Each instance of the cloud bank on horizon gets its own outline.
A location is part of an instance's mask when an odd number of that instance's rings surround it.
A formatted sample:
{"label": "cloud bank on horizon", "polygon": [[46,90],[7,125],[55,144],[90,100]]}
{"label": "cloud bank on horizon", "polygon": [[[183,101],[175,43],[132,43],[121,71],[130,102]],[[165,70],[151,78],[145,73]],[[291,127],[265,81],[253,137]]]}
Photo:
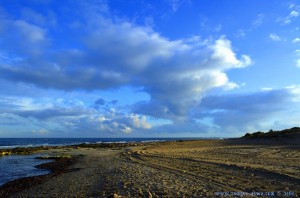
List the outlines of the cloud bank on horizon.
{"label": "cloud bank on horizon", "polygon": [[[249,10],[247,17],[238,19],[239,13],[232,13],[230,4],[218,7],[219,11],[211,14],[201,7],[209,7],[219,3],[186,1],[163,1],[158,4],[146,1],[135,4],[100,1],[47,1],[43,2],[15,0],[1,3],[0,14],[0,137],[146,137],[163,136],[167,137],[182,136],[237,136],[249,131],[275,129],[280,129],[299,125],[300,101],[299,59],[299,28],[297,24],[300,6],[292,3],[276,5],[270,8],[273,13],[262,13],[269,3],[263,2],[261,11]],[[241,4],[239,8],[241,13],[246,5]],[[286,8],[286,13],[281,13],[281,8]]]}

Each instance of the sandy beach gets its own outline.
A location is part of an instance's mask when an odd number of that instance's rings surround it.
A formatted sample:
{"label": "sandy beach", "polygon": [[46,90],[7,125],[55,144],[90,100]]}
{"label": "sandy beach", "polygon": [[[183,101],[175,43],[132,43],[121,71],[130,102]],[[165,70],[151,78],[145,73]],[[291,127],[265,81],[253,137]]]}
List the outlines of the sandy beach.
{"label": "sandy beach", "polygon": [[41,178],[39,182],[29,185],[18,191],[7,191],[8,188],[13,188],[15,184],[1,186],[0,191],[2,197],[242,197],[300,197],[300,146],[296,144],[284,145],[270,143],[266,144],[251,142],[220,140],[199,140],[193,141],[162,142],[148,145],[116,148],[67,148],[53,149],[39,152],[50,155],[65,154],[72,155],[74,160],[68,163],[62,172],[42,177],[31,177],[31,181]]}

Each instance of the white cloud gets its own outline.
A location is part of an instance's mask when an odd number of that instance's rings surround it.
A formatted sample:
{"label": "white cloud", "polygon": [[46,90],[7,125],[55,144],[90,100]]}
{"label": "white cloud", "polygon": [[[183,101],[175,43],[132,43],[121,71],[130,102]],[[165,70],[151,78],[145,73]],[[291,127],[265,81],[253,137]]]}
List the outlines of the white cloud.
{"label": "white cloud", "polygon": [[[56,136],[54,135],[67,136],[71,130],[73,136],[77,134],[83,136],[108,135],[141,134],[148,135],[150,134],[161,135],[165,132],[169,135],[174,135],[184,132],[192,134],[199,135],[199,131],[211,132],[215,134],[222,129],[221,136],[232,136],[234,131],[240,134],[245,132],[252,131],[287,128],[295,126],[296,115],[299,115],[300,109],[300,85],[293,85],[288,87],[280,89],[265,88],[261,91],[242,94],[213,95],[203,96],[200,104],[194,106],[193,110],[188,113],[188,119],[182,120],[176,120],[162,124],[154,125],[143,115],[125,112],[115,109],[104,109],[96,110],[87,105],[83,106],[77,106],[78,102],[70,102],[69,106],[65,106],[65,102],[60,99],[52,99],[52,104],[42,106],[40,99],[36,100],[25,98],[0,98],[0,109],[1,125],[2,129],[4,124],[16,127],[32,127],[36,135],[44,132],[39,129],[47,131],[47,136]],[[153,108],[158,106],[152,105],[150,111],[154,112],[161,109]]]}
{"label": "white cloud", "polygon": [[289,18],[287,18],[283,20],[283,24],[285,24],[286,25],[291,23],[291,19]]}
{"label": "white cloud", "polygon": [[300,43],[300,38],[296,38],[291,42],[296,43]]}
{"label": "white cloud", "polygon": [[241,67],[246,67],[252,64],[253,64],[253,62],[250,57],[251,56],[246,55],[242,54],[244,55],[241,55],[241,58],[238,64],[238,67],[243,68]]}
{"label": "white cloud", "polygon": [[179,6],[179,0],[169,0],[170,5],[172,8],[173,12],[176,12]]}
{"label": "white cloud", "polygon": [[270,39],[276,41],[280,41],[281,39],[277,34],[271,33],[269,36]]}
{"label": "white cloud", "polygon": [[47,24],[47,20],[48,20],[46,17],[39,13],[35,11],[34,10],[27,7],[28,8],[24,8],[21,10],[22,18],[24,19],[28,22],[30,22],[30,23],[39,25],[43,26]]}
{"label": "white cloud", "polygon": [[37,134],[44,135],[50,133],[45,129],[41,129],[37,130],[33,130],[32,132],[33,134]]}
{"label": "white cloud", "polygon": [[258,27],[262,25],[264,23],[265,15],[261,13],[262,14],[258,14],[256,18],[252,23],[252,24],[254,27]]}
{"label": "white cloud", "polygon": [[298,56],[300,56],[300,50],[295,50],[294,53]]}
{"label": "white cloud", "polygon": [[185,4],[191,3],[188,1],[190,0],[166,0],[169,4],[172,9],[173,12],[176,12],[179,8]]}
{"label": "white cloud", "polygon": [[44,29],[34,25],[30,24],[25,21],[20,20],[16,20],[18,21],[15,21],[15,26],[22,35],[24,37],[29,41],[32,43],[41,42],[43,42],[45,39],[45,33],[46,31]]}
{"label": "white cloud", "polygon": [[240,38],[244,38],[246,36],[246,32],[242,29],[239,29],[235,34],[236,37]]}
{"label": "white cloud", "polygon": [[274,89],[269,87],[268,87],[264,87],[260,90],[265,91],[272,91]]}
{"label": "white cloud", "polygon": [[281,22],[282,25],[286,25],[290,24],[293,20],[299,16],[299,12],[298,12],[294,10],[290,12],[289,15],[283,18],[278,18],[277,21]]}
{"label": "white cloud", "polygon": [[298,126],[299,122],[297,122],[300,111],[300,107],[299,103],[300,99],[300,85],[293,85],[288,87],[279,89],[266,88],[260,91],[250,93],[230,94],[209,95],[203,98],[201,103],[190,115],[190,119],[180,122],[168,123],[155,127],[150,130],[158,134],[165,132],[172,131],[173,135],[185,133],[191,136],[196,135],[210,136],[210,134],[223,137],[238,136],[244,135],[246,132],[267,131],[270,129],[279,130]]}
{"label": "white cloud", "polygon": [[299,16],[299,12],[295,11],[291,11],[289,15],[291,17],[298,17]]}
{"label": "white cloud", "polygon": [[291,3],[288,8],[291,9],[293,9],[295,6],[296,5]]}
{"label": "white cloud", "polygon": [[104,114],[98,115],[96,114],[87,116],[82,116],[77,119],[69,119],[67,118],[63,119],[63,122],[59,121],[63,125],[70,128],[75,131],[84,132],[87,130],[94,133],[94,134],[101,133],[105,134],[106,133],[114,134],[127,133],[137,132],[137,134],[139,130],[149,130],[152,126],[147,120],[145,116],[134,114],[125,114],[118,112],[111,113],[107,112]]}
{"label": "white cloud", "polygon": [[146,116],[142,116],[135,114],[130,114],[129,117],[129,121],[130,125],[135,127],[136,128],[150,129],[151,128],[151,124],[147,122]]}
{"label": "white cloud", "polygon": [[[266,130],[273,128],[281,129],[290,127],[294,127],[294,120],[297,120],[295,115],[300,114],[300,107],[299,103],[300,97],[300,92],[299,85],[294,85],[280,89],[276,89],[266,88],[261,91],[245,94],[238,94],[222,95],[208,96],[203,99],[199,107],[198,114],[192,116],[195,118],[201,118],[208,117],[213,121],[213,125],[217,126],[222,129],[222,131],[229,131],[231,130],[243,133],[251,128],[251,131]],[[218,128],[214,128],[213,131],[218,131]],[[279,126],[278,123],[282,123]]]}
{"label": "white cloud", "polygon": [[228,85],[223,88],[226,90],[233,90],[231,89],[240,88],[238,87],[243,86],[233,82],[230,82],[226,84]]}
{"label": "white cloud", "polygon": [[238,60],[235,54],[232,50],[231,47],[231,43],[229,40],[223,39],[218,39],[220,40],[216,40],[214,47],[213,45],[212,47],[214,51],[211,57],[212,60],[217,60],[221,62],[220,65],[220,66],[224,68],[229,67],[229,68],[236,67],[242,67],[247,66],[251,63],[251,59],[248,56],[244,55],[243,55],[241,60]]}
{"label": "white cloud", "polygon": [[295,102],[300,102],[300,85],[291,85],[285,88],[293,95],[292,101]]}
{"label": "white cloud", "polygon": [[[231,49],[231,44],[228,40],[221,38],[211,45],[205,50],[198,51],[199,54],[212,53],[205,58],[198,55],[199,59],[199,64],[195,62],[191,62],[187,59],[189,55],[186,54],[183,58],[180,57],[175,60],[187,63],[187,66],[175,64],[171,71],[167,73],[158,73],[155,69],[155,73],[149,72],[150,76],[154,74],[162,77],[151,77],[147,82],[147,86],[143,89],[151,95],[151,100],[147,102],[139,103],[136,108],[136,112],[164,118],[175,119],[186,116],[191,108],[200,103],[202,96],[209,90],[220,87],[229,88],[233,88],[237,87],[235,83],[229,81],[228,77],[224,71],[228,69],[245,67],[251,63],[251,59],[244,54],[241,59],[237,59],[235,54]],[[151,81],[155,78],[155,82]]]}
{"label": "white cloud", "polygon": [[[36,56],[34,60],[26,59],[14,62],[10,65],[0,65],[0,76],[8,80],[34,84],[43,88],[52,88],[69,91],[78,89],[93,90],[116,88],[126,85],[137,87],[142,87],[144,91],[150,95],[151,100],[145,103],[151,106],[155,104],[156,108],[163,109],[162,114],[158,113],[158,117],[169,117],[185,116],[189,110],[199,103],[203,95],[209,90],[220,87],[229,88],[237,87],[234,82],[230,81],[225,72],[230,69],[247,67],[251,62],[250,56],[242,55],[240,59],[233,51],[229,40],[223,37],[214,41],[191,38],[179,40],[170,40],[161,36],[150,28],[137,26],[127,22],[113,21],[97,14],[97,20],[90,20],[78,25],[78,29],[72,30],[79,32],[85,29],[84,37],[76,39],[77,45],[85,45],[84,49],[74,49],[52,50],[48,48],[44,52],[51,52],[49,60],[44,58],[48,56]],[[45,38],[42,30],[20,20],[19,24],[24,30],[28,28],[28,39],[32,42],[37,42]],[[147,114],[150,112],[142,111]]]}
{"label": "white cloud", "polygon": [[7,16],[2,16],[0,19],[1,28],[0,35],[2,44],[1,53],[7,53],[11,57],[13,61],[19,61],[13,59],[23,59],[24,57],[28,57],[33,59],[33,56],[37,56],[43,54],[46,49],[46,45],[48,44],[49,38],[47,38],[47,29],[40,26],[28,22],[22,19],[17,19],[17,20],[10,18]]}
{"label": "white cloud", "polygon": [[[32,99],[14,98],[7,98],[0,98],[0,117],[7,125],[11,123],[16,127],[25,125],[29,128],[33,128],[32,133],[37,134],[43,134],[54,135],[53,131],[64,131],[64,133],[70,133],[67,131],[72,131],[72,133],[83,133],[80,135],[84,135],[87,133],[94,135],[101,134],[105,135],[105,133],[109,132],[109,134],[117,134],[137,132],[141,130],[145,131],[151,129],[152,125],[148,121],[146,116],[130,113],[125,113],[120,110],[108,109],[104,108],[97,110],[92,107],[84,106],[79,106],[74,103],[70,103],[66,106],[63,102],[56,103],[54,99],[52,99],[52,103],[48,105],[44,103],[44,107],[39,104],[41,103]],[[42,126],[44,129],[37,129],[37,126]],[[57,129],[52,130],[54,125]],[[10,119],[6,118],[8,114]]]}
{"label": "white cloud", "polygon": [[[74,12],[67,9],[65,15],[71,21],[64,21],[64,24],[58,23],[53,27],[43,28],[44,19],[36,13],[27,13],[27,20],[4,19],[10,23],[6,26],[15,29],[15,34],[11,35],[9,31],[0,32],[0,35],[6,43],[3,44],[3,54],[10,52],[20,59],[12,59],[4,64],[0,63],[0,75],[1,81],[8,81],[14,84],[19,83],[29,86],[25,92],[33,87],[34,91],[45,90],[50,94],[52,90],[61,98],[68,94],[74,98],[73,94],[79,90],[85,93],[89,93],[101,90],[118,89],[127,86],[148,94],[149,98],[134,104],[132,108],[114,110],[107,107],[105,102],[98,101],[98,109],[94,108],[94,103],[90,106],[80,101],[68,103],[60,99],[52,99],[57,102],[40,101],[39,103],[32,99],[22,99],[10,103],[12,110],[8,111],[6,106],[0,104],[0,111],[13,115],[21,123],[26,123],[36,131],[42,127],[50,133],[54,131],[72,131],[84,134],[90,131],[94,134],[110,132],[134,133],[140,130],[147,130],[154,128],[146,116],[150,115],[154,118],[162,118],[175,126],[180,126],[187,131],[192,130],[191,126],[196,127],[195,123],[185,127],[179,124],[186,122],[190,114],[201,105],[201,101],[207,93],[215,89],[233,89],[240,86],[236,83],[231,81],[226,74],[228,70],[246,67],[252,63],[251,59],[248,55],[236,54],[233,49],[231,42],[224,36],[215,40],[203,39],[199,36],[183,39],[172,40],[164,37],[150,28],[136,25],[101,12],[94,6],[81,6],[75,13],[82,13],[80,20],[74,22]],[[63,31],[68,37],[60,38],[55,37],[47,38],[52,31]],[[264,15],[259,15],[260,21],[256,21],[256,25],[262,24]],[[42,44],[49,42],[47,46]]]}
{"label": "white cloud", "polygon": [[296,60],[296,66],[299,67],[300,67],[300,59]]}

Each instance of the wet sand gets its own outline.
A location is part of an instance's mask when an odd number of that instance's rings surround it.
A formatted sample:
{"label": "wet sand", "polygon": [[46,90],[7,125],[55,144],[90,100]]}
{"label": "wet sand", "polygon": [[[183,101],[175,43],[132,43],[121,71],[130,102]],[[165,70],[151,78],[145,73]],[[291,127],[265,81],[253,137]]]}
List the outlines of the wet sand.
{"label": "wet sand", "polygon": [[[140,146],[116,148],[82,148],[76,149],[66,148],[54,149],[41,152],[53,155],[62,154],[68,154],[75,157],[73,162],[58,174],[53,174],[16,192],[10,192],[5,196],[12,197],[230,197],[240,197],[241,194],[245,197],[300,197],[300,145],[296,144],[289,145],[274,143],[265,144],[252,142],[221,140],[200,140],[198,141],[188,141],[166,142]],[[0,193],[4,191],[6,187],[0,187]],[[40,177],[32,177],[33,181]]]}

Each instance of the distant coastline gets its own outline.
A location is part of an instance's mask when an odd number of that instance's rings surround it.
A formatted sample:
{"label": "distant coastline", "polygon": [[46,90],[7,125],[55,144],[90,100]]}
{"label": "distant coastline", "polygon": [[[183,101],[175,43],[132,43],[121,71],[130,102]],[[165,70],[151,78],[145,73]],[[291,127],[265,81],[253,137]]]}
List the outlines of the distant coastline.
{"label": "distant coastline", "polygon": [[76,145],[86,143],[84,144],[111,143],[118,143],[141,142],[155,142],[165,141],[188,140],[211,139],[220,139],[218,138],[213,138],[215,137],[207,138],[200,138],[202,137],[196,138],[183,138],[185,137],[177,138],[158,138],[152,137],[154,138],[0,138],[0,149],[4,149],[23,148],[31,147],[52,146],[65,146]]}

